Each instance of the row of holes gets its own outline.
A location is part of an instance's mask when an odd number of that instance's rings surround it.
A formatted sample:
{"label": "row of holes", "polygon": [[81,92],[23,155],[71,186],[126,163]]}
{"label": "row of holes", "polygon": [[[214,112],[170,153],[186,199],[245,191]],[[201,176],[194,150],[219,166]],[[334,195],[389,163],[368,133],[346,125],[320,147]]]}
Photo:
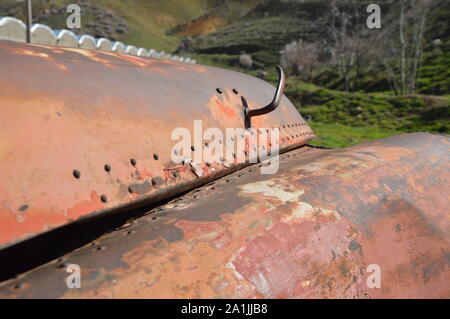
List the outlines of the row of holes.
{"label": "row of holes", "polygon": [[[307,132],[299,134],[291,136],[293,139],[308,135],[313,135],[311,131]],[[81,179],[81,172],[75,169],[73,172],[73,176],[77,179]],[[303,126],[307,123],[295,123],[293,124],[288,124],[287,127],[294,127]],[[107,173],[111,173],[111,167],[109,164],[105,164],[104,169]],[[107,196],[103,194],[100,198],[102,202],[106,203],[108,200]],[[133,158],[130,159],[130,163],[134,168],[137,164],[137,161]],[[159,160],[159,155],[154,152],[153,156],[154,160]],[[151,181],[152,185],[155,186],[157,182],[152,178]],[[175,172],[173,174],[174,177],[179,177],[179,173]],[[130,186],[127,190],[131,193],[134,193]],[[191,145],[191,150],[195,152],[195,147]],[[248,151],[244,151],[244,155],[248,156]],[[232,153],[233,157],[236,159],[237,157],[235,153]],[[224,158],[222,156],[219,161],[224,162]],[[205,147],[209,147],[208,142],[205,142]],[[205,164],[209,167],[212,165],[208,162]],[[284,137],[281,140],[284,145],[285,142]],[[177,150],[174,150],[174,154],[177,155],[178,154]],[[256,151],[256,147],[254,145],[252,149]],[[285,139],[290,140],[289,135]],[[219,143],[222,144],[222,140],[219,140]],[[233,137],[231,137],[231,141],[234,141]],[[284,128],[287,126],[283,125],[281,126]],[[265,146],[262,146],[262,149],[265,149]],[[185,164],[183,160],[182,162],[183,166]],[[251,134],[254,135],[253,131],[251,131]],[[266,129],[267,133],[270,129]],[[270,142],[268,146],[272,146]],[[245,137],[242,134],[241,137]],[[261,129],[258,130],[261,132]]]}
{"label": "row of holes", "polygon": [[[75,169],[74,171],[73,169],[73,175],[76,179],[80,179],[81,177],[81,173],[80,171]],[[104,166],[104,170],[109,173],[110,171],[111,173],[111,167],[109,164],[105,164]],[[134,167],[137,165],[137,161],[133,158],[130,159],[130,164]],[[153,154],[153,156],[154,160],[158,160],[159,158],[158,154]]]}
{"label": "row of holes", "polygon": [[[80,179],[81,177],[81,173],[79,170],[75,169],[74,171],[73,169],[73,175],[76,179]],[[108,197],[105,195],[103,194],[100,196],[100,200],[104,203],[108,202]],[[109,164],[105,164],[104,166],[104,170],[108,173],[112,172],[111,171],[111,167]],[[130,159],[130,163],[134,168],[137,164],[137,161],[133,158]],[[159,159],[159,155],[155,153],[154,152],[153,157],[154,160],[158,160]],[[151,182],[153,186],[156,185],[156,181],[153,179],[151,179]],[[130,193],[134,193],[133,192],[130,186],[128,189],[128,190]]]}

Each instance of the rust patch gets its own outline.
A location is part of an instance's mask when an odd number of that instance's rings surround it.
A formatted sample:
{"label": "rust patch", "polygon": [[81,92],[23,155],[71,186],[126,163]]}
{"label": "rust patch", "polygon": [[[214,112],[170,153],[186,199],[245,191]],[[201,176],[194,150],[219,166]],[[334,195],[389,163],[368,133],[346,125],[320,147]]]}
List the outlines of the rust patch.
{"label": "rust patch", "polygon": [[[195,185],[210,178],[217,173],[223,173],[236,168],[219,163],[215,164],[213,174],[205,169],[206,174],[195,174],[185,168],[164,165],[171,162],[171,148],[176,143],[170,139],[173,130],[180,127],[187,128],[193,136],[194,120],[203,120],[204,128],[215,127],[225,132],[225,128],[244,128],[244,119],[239,110],[238,95],[229,93],[236,85],[256,105],[266,105],[266,97],[261,92],[275,92],[272,85],[244,74],[204,66],[142,58],[100,51],[49,47],[9,41],[0,41],[0,69],[6,74],[17,75],[0,79],[1,94],[0,99],[0,183],[1,190],[0,222],[0,247],[6,247],[31,236],[40,234],[51,228],[63,226],[81,217],[105,215],[118,208],[145,202],[150,203],[164,196],[173,196],[179,192],[178,184]],[[293,105],[285,97],[278,110],[257,120],[257,127],[279,127],[287,123],[302,123],[295,130],[298,134],[309,133],[280,146],[282,151],[307,143],[314,135]],[[222,87],[225,93],[218,99],[216,87]],[[137,191],[124,192],[124,186],[133,188]],[[30,206],[25,211],[17,210],[25,204]],[[61,78],[71,78],[70,83]],[[93,199],[91,193],[99,194]],[[198,163],[204,168],[207,163]],[[283,130],[282,137],[289,132]]]}

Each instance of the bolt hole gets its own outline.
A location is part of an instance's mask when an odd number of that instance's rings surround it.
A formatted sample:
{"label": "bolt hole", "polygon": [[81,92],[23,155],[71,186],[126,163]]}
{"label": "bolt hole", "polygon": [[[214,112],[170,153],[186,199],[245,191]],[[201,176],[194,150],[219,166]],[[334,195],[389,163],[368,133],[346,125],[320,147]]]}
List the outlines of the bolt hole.
{"label": "bolt hole", "polygon": [[22,284],[17,284],[12,287],[14,288],[12,289],[17,290],[22,288]]}
{"label": "bolt hole", "polygon": [[233,87],[233,91],[235,94],[239,94],[239,93],[238,89],[234,88]]}
{"label": "bolt hole", "polygon": [[158,154],[154,153],[153,156],[154,160],[158,160],[159,158]]}
{"label": "bolt hole", "polygon": [[79,179],[81,176],[81,174],[79,170],[74,170],[73,172],[73,176],[77,179]]}
{"label": "bolt hole", "polygon": [[107,196],[103,194],[103,196],[102,194],[100,198],[103,203],[106,203],[108,201]]}
{"label": "bolt hole", "polygon": [[224,91],[220,88],[216,88],[216,91],[220,94],[224,93],[222,92]]}
{"label": "bolt hole", "polygon": [[63,262],[62,262],[56,267],[61,269],[63,268],[66,268],[67,267],[67,263]]}
{"label": "bolt hole", "polygon": [[104,169],[106,172],[110,172],[111,170],[111,166],[107,164],[104,165]]}
{"label": "bolt hole", "polygon": [[131,160],[130,158],[130,162],[132,166],[135,166],[137,163],[135,159],[133,157]]}

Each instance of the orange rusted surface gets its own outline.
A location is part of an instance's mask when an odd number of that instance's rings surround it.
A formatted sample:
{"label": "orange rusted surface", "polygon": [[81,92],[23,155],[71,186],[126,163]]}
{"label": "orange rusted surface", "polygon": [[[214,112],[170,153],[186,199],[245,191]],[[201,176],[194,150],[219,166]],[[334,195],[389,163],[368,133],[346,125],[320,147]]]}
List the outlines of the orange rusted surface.
{"label": "orange rusted surface", "polygon": [[[187,128],[193,136],[194,120],[202,120],[203,128],[219,128],[225,135],[225,128],[244,128],[244,118],[241,95],[248,100],[251,108],[262,107],[271,101],[275,88],[262,80],[235,72],[204,66],[149,59],[92,50],[48,47],[14,42],[0,41],[0,137],[0,247],[5,247],[83,217],[106,213],[135,203],[164,198],[190,188],[196,183],[232,169],[219,162],[209,167],[205,161],[199,164],[202,176],[192,171],[189,166],[184,168],[171,162],[171,151],[176,142],[171,140],[171,132],[178,127]],[[315,136],[288,98],[284,97],[278,109],[269,114],[255,118],[252,122],[255,128],[280,128],[280,147],[282,151],[304,144]],[[234,93],[232,88],[237,88],[240,93]]]}
{"label": "orange rusted surface", "polygon": [[[261,175],[256,165],[238,171],[153,210],[147,215],[98,239],[94,242],[63,257],[0,285],[0,298],[254,298],[450,298],[449,236],[450,178],[450,137],[415,132],[339,150],[316,149],[306,146],[282,155],[279,174]],[[81,268],[81,289],[68,289],[65,283],[68,274],[61,265],[78,264]],[[381,288],[367,287],[368,265],[379,265],[381,272]]]}

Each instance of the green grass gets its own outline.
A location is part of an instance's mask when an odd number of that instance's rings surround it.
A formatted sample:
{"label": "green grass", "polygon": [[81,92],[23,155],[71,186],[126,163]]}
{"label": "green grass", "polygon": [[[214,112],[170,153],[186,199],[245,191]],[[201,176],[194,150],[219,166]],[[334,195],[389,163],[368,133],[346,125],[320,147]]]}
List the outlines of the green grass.
{"label": "green grass", "polygon": [[383,129],[404,132],[424,131],[449,134],[450,130],[450,106],[448,98],[422,95],[415,95],[399,97],[388,94],[352,93],[331,90],[298,81],[294,78],[289,78],[287,82],[286,95],[296,104],[304,117],[309,118],[316,122],[332,124],[337,123],[349,126],[358,127],[374,126]]}
{"label": "green grass", "polygon": [[282,49],[285,44],[301,38],[312,40],[317,38],[318,34],[318,30],[312,26],[309,22],[320,17],[323,13],[325,6],[322,2],[272,1],[267,1],[258,5],[234,23],[195,41],[195,45],[197,52],[204,53],[220,53],[237,54],[243,50],[254,55],[254,59],[265,65],[270,65],[279,61],[279,55],[278,51]]}
{"label": "green grass", "polygon": [[338,148],[345,147],[376,139],[378,139],[398,134],[401,132],[384,129],[374,126],[362,127],[354,127],[336,123],[335,124],[319,123],[321,122],[307,121],[317,136],[317,138],[310,143],[313,145],[334,148]]}
{"label": "green grass", "polygon": [[440,95],[450,92],[450,42],[443,42],[439,47],[433,48],[428,52],[425,53],[423,64],[420,70],[420,77],[418,81],[419,92],[422,93]]}
{"label": "green grass", "polygon": [[344,147],[375,139],[408,132],[424,131],[428,132],[450,134],[450,115],[449,98],[423,95],[416,95],[400,97],[385,93],[349,93],[331,90],[308,83],[301,82],[292,77],[287,79],[285,93],[297,107],[302,115],[309,123],[319,138],[311,144],[329,147]]}

